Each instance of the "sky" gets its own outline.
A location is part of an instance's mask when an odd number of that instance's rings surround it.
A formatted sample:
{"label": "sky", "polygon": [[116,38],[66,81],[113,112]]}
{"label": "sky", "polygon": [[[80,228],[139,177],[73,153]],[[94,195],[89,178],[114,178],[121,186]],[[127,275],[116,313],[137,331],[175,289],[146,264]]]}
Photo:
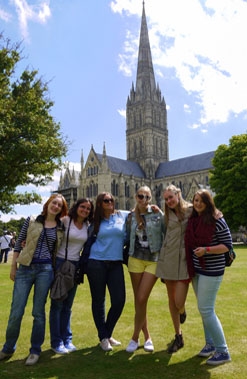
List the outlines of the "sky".
{"label": "sky", "polygon": [[[92,145],[97,153],[102,153],[104,142],[108,156],[126,159],[126,120],[125,115],[127,99],[133,82],[135,86],[142,7],[143,0],[100,0],[96,1],[78,0],[0,0],[0,32],[13,43],[22,42],[23,59],[18,66],[17,75],[25,69],[37,70],[44,81],[49,82],[49,96],[55,102],[52,112],[55,121],[61,123],[61,130],[70,142],[69,151],[64,160],[77,170],[83,153],[85,162]],[[247,61],[246,45],[247,25],[247,0],[145,0],[145,6],[155,77],[167,105],[169,144],[169,159],[171,160],[215,150],[221,144],[228,144],[231,136],[247,133],[247,77],[246,73]],[[15,215],[0,215],[3,221],[41,212],[42,205],[17,206]],[[30,188],[41,194],[45,201],[50,192],[57,189],[60,173],[55,172],[54,181],[44,188]]]}

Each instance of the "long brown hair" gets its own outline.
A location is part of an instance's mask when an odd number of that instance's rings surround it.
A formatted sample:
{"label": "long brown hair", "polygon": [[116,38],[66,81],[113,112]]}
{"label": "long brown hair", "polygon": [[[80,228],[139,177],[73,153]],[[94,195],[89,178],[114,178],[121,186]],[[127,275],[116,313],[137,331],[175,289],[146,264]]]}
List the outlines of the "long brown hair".
{"label": "long brown hair", "polygon": [[43,210],[41,214],[46,218],[48,213],[48,207],[51,201],[56,198],[61,198],[62,202],[62,208],[59,214],[55,215],[57,216],[55,217],[56,221],[59,221],[60,219],[68,214],[68,206],[66,201],[64,197],[60,194],[56,193],[57,194],[52,194],[46,202],[43,207]]}
{"label": "long brown hair", "polygon": [[111,193],[109,192],[102,192],[97,196],[95,209],[94,216],[94,234],[97,234],[98,233],[101,221],[103,220],[105,216],[103,207],[102,206],[103,201],[106,195],[110,196],[112,198],[114,207],[113,210],[113,214],[115,211],[115,201]]}
{"label": "long brown hair", "polygon": [[[195,192],[192,202],[194,203],[195,196],[198,195],[200,196],[202,201],[206,206],[206,207],[201,216],[202,216],[203,220],[205,224],[215,224],[215,220],[221,216],[222,216],[222,214],[216,207],[213,198],[208,190],[204,189],[200,189]],[[191,217],[196,217],[198,214],[194,208],[193,206],[193,209]]]}

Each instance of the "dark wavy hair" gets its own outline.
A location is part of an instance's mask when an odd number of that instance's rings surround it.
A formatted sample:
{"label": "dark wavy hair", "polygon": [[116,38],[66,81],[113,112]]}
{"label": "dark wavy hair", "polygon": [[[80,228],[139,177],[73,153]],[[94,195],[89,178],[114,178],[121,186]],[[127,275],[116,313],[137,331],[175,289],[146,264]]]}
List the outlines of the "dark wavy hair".
{"label": "dark wavy hair", "polygon": [[89,221],[87,222],[92,223],[93,219],[94,211],[94,206],[92,201],[88,198],[80,198],[75,202],[69,210],[69,214],[68,212],[69,217],[75,221],[77,220],[78,214],[77,216],[77,211],[80,205],[80,204],[85,203],[89,203],[91,207],[90,213],[89,213],[88,217],[83,221]]}
{"label": "dark wavy hair", "polygon": [[[196,191],[193,197],[192,203],[194,203],[195,195],[199,195],[202,201],[206,206],[206,207],[202,214],[204,221],[207,224],[215,223],[215,219],[217,218],[217,214],[221,213],[216,207],[213,198],[208,190],[205,189],[201,189]],[[194,208],[193,206],[193,209],[191,217],[194,217],[198,215],[198,214]]]}
{"label": "dark wavy hair", "polygon": [[55,199],[56,198],[60,198],[62,201],[62,208],[60,213],[56,215],[55,219],[57,220],[55,221],[59,221],[60,219],[68,214],[68,207],[67,203],[65,199],[61,194],[57,193],[56,194],[52,194],[46,202],[43,207],[43,210],[41,214],[46,218],[48,213],[48,207],[51,201]]}
{"label": "dark wavy hair", "polygon": [[115,210],[115,201],[111,193],[109,192],[102,192],[97,196],[95,209],[94,216],[94,234],[96,234],[98,233],[101,221],[103,220],[105,216],[104,214],[104,210],[102,206],[103,201],[106,195],[108,195],[112,198],[114,207],[113,212],[114,214]]}

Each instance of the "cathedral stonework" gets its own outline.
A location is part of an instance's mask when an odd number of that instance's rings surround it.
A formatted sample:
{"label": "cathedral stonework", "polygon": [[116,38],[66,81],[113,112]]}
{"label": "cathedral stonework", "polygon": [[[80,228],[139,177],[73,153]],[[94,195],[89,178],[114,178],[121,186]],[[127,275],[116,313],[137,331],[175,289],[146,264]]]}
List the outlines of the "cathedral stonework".
{"label": "cathedral stonework", "polygon": [[209,172],[213,167],[211,162],[214,155],[213,151],[180,159],[169,161],[169,151],[166,103],[159,87],[155,81],[144,3],[143,8],[140,34],[136,84],[132,84],[126,107],[126,140],[127,160],[120,159],[115,157],[108,156],[104,144],[102,154],[95,152],[92,146],[85,164],[82,154],[81,159],[81,171],[77,172],[66,167],[65,174],[61,174],[58,192],[64,195],[70,207],[79,197],[88,197],[95,201],[98,194],[104,191],[110,192],[114,195],[116,208],[130,210],[135,205],[135,194],[137,189],[144,184],[150,186],[153,196],[152,203],[156,203],[163,208],[163,191],[169,184],[173,184],[180,188],[185,199],[191,200],[196,190],[201,187],[207,188],[209,184]]}

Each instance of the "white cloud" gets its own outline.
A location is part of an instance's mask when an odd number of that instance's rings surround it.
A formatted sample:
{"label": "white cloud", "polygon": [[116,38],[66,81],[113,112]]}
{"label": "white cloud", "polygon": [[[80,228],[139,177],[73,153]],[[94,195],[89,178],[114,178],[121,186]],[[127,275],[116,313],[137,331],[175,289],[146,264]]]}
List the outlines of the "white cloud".
{"label": "white cloud", "polygon": [[23,38],[28,40],[29,39],[28,28],[28,21],[32,21],[40,23],[45,23],[47,20],[51,15],[51,13],[49,5],[49,1],[41,1],[40,0],[38,4],[31,5],[25,0],[11,0],[11,2],[15,7],[17,13],[22,36]]}
{"label": "white cloud", "polygon": [[[246,74],[247,60],[247,54],[245,54],[245,37],[247,33],[247,2],[242,0],[188,0],[184,1],[178,0],[152,0],[152,2],[145,1],[145,9],[147,18],[152,54],[157,76],[167,78],[167,70],[172,68],[187,93],[196,95],[199,100],[198,104],[201,110],[198,120],[200,124],[205,125],[211,122],[218,123],[225,123],[231,114],[238,114],[247,112],[246,100],[247,96],[247,78]],[[126,33],[126,38],[120,58],[119,69],[126,75],[131,76],[136,68],[136,46],[139,42],[139,34],[140,24],[136,23],[136,29]],[[140,17],[141,6],[139,2],[127,0],[116,0],[111,2],[111,8],[113,12],[127,15]]]}
{"label": "white cloud", "polygon": [[6,22],[9,22],[10,21],[12,17],[11,14],[10,14],[7,12],[1,9],[0,10],[0,19],[1,19]]}
{"label": "white cloud", "polygon": [[184,104],[184,111],[187,113],[191,113],[190,105],[186,104]]}
{"label": "white cloud", "polygon": [[126,109],[119,109],[118,112],[120,115],[122,117],[126,119]]}

